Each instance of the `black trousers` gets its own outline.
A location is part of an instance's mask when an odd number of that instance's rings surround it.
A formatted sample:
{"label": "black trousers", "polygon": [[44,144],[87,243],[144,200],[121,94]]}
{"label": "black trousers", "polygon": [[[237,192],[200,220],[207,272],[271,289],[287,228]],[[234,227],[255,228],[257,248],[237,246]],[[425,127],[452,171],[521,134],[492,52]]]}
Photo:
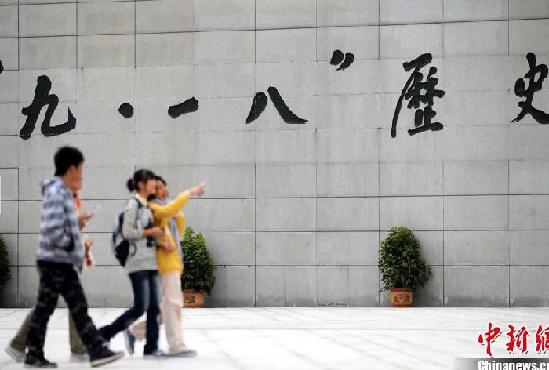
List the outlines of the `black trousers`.
{"label": "black trousers", "polygon": [[91,357],[98,353],[106,344],[96,328],[88,314],[88,305],[77,273],[72,265],[39,261],[40,279],[37,302],[32,317],[27,342],[28,354],[33,356],[42,357],[46,331],[49,319],[56,307],[60,293],[67,303],[69,310],[78,332]]}

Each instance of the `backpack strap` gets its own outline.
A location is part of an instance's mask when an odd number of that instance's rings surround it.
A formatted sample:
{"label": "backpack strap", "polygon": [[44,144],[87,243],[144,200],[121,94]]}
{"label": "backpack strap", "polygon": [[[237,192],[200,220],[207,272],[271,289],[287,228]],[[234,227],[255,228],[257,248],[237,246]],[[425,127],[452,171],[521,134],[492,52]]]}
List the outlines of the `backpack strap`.
{"label": "backpack strap", "polygon": [[142,212],[145,207],[136,197],[133,197],[129,199],[131,200],[129,201],[134,200],[137,204],[137,209],[136,216],[134,222],[134,227],[137,229],[138,220],[141,218]]}

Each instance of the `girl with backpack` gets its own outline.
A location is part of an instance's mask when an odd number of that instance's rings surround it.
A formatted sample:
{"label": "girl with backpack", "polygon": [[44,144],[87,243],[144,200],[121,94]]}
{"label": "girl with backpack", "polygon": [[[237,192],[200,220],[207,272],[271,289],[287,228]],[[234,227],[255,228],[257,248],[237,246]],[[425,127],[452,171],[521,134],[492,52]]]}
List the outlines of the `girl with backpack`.
{"label": "girl with backpack", "polygon": [[[184,268],[180,243],[185,231],[185,217],[181,210],[191,197],[202,196],[205,191],[205,182],[181,192],[174,200],[169,201],[169,192],[166,181],[158,175],[157,180],[157,192],[155,197],[148,202],[152,211],[155,224],[165,230],[165,237],[157,241],[162,247],[157,249],[157,258],[159,277],[161,289],[161,319],[164,324],[168,348],[167,356],[174,357],[195,357],[197,352],[187,347],[184,341],[183,334],[181,311],[183,304],[183,297],[180,278]],[[142,340],[147,332],[142,321],[125,330],[126,348],[131,356],[134,352],[135,339]]]}
{"label": "girl with backpack", "polygon": [[123,331],[136,320],[146,311],[147,315],[147,340],[144,349],[144,356],[159,356],[163,354],[158,348],[158,323],[157,318],[159,314],[158,291],[158,272],[156,256],[157,238],[163,238],[164,232],[160,227],[154,227],[152,214],[147,205],[147,198],[156,193],[156,182],[155,175],[151,170],[141,169],[136,171],[127,184],[129,190],[135,193],[129,200],[123,214],[122,227],[122,234],[129,246],[129,252],[124,262],[124,266],[129,276],[132,286],[134,298],[133,306],[126,311],[110,324],[101,328],[100,333],[107,342],[118,333]]}

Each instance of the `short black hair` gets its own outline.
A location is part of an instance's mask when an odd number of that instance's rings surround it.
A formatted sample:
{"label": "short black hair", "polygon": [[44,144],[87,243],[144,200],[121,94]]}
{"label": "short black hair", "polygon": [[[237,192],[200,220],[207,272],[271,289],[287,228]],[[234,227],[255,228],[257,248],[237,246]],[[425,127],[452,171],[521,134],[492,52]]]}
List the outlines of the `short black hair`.
{"label": "short black hair", "polygon": [[77,167],[84,162],[84,157],[82,153],[79,149],[72,147],[68,146],[64,146],[59,148],[56,152],[54,156],[55,172],[55,176],[64,176],[67,172],[71,166]]}

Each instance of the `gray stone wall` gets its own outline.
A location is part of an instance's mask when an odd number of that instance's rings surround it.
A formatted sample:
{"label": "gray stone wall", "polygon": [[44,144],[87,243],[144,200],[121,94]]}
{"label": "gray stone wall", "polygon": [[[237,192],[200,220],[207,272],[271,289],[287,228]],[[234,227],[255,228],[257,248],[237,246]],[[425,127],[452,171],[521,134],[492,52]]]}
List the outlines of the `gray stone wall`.
{"label": "gray stone wall", "polygon": [[[2,306],[31,306],[37,293],[34,263],[40,207],[39,181],[52,174],[52,154],[60,144],[80,146],[86,156],[84,208],[96,213],[88,231],[95,239],[98,267],[82,275],[91,306],[126,306],[131,296],[127,278],[110,253],[106,238],[128,194],[123,185],[135,167],[147,166],[167,177],[173,192],[203,180],[208,183],[207,196],[187,205],[188,224],[204,233],[218,265],[216,285],[209,306],[334,305],[376,306],[387,304],[386,293],[379,293],[378,247],[391,225],[406,225],[416,230],[434,274],[427,286],[419,291],[418,304],[436,306],[546,306],[549,302],[549,129],[528,116],[519,123],[509,123],[519,112],[513,84],[528,71],[527,52],[535,52],[539,64],[549,64],[549,0],[188,0],[110,1],[0,0],[0,57],[6,70],[0,75],[0,174],[2,178],[2,209],[0,227],[10,249],[13,279],[2,293]],[[432,106],[445,129],[409,136],[407,130],[413,126],[413,110],[401,109],[396,138],[391,138],[390,129],[395,105],[410,74],[401,65],[428,51],[434,58],[430,66],[438,67],[439,88],[447,93]],[[47,74],[60,101],[51,122],[65,123],[69,107],[77,119],[76,129],[58,137],[44,137],[40,131],[41,117],[30,140],[22,140],[18,135],[25,119],[20,110],[31,103],[38,75]],[[290,108],[309,123],[291,126],[282,121],[271,101],[256,122],[245,124],[255,93],[276,87]],[[172,120],[168,115],[168,107],[194,96],[199,100],[199,110]],[[355,62],[341,72],[328,63],[335,49],[354,53]],[[534,106],[549,113],[549,83],[535,95]],[[131,102],[136,112],[127,120],[116,111],[122,102]]]}

